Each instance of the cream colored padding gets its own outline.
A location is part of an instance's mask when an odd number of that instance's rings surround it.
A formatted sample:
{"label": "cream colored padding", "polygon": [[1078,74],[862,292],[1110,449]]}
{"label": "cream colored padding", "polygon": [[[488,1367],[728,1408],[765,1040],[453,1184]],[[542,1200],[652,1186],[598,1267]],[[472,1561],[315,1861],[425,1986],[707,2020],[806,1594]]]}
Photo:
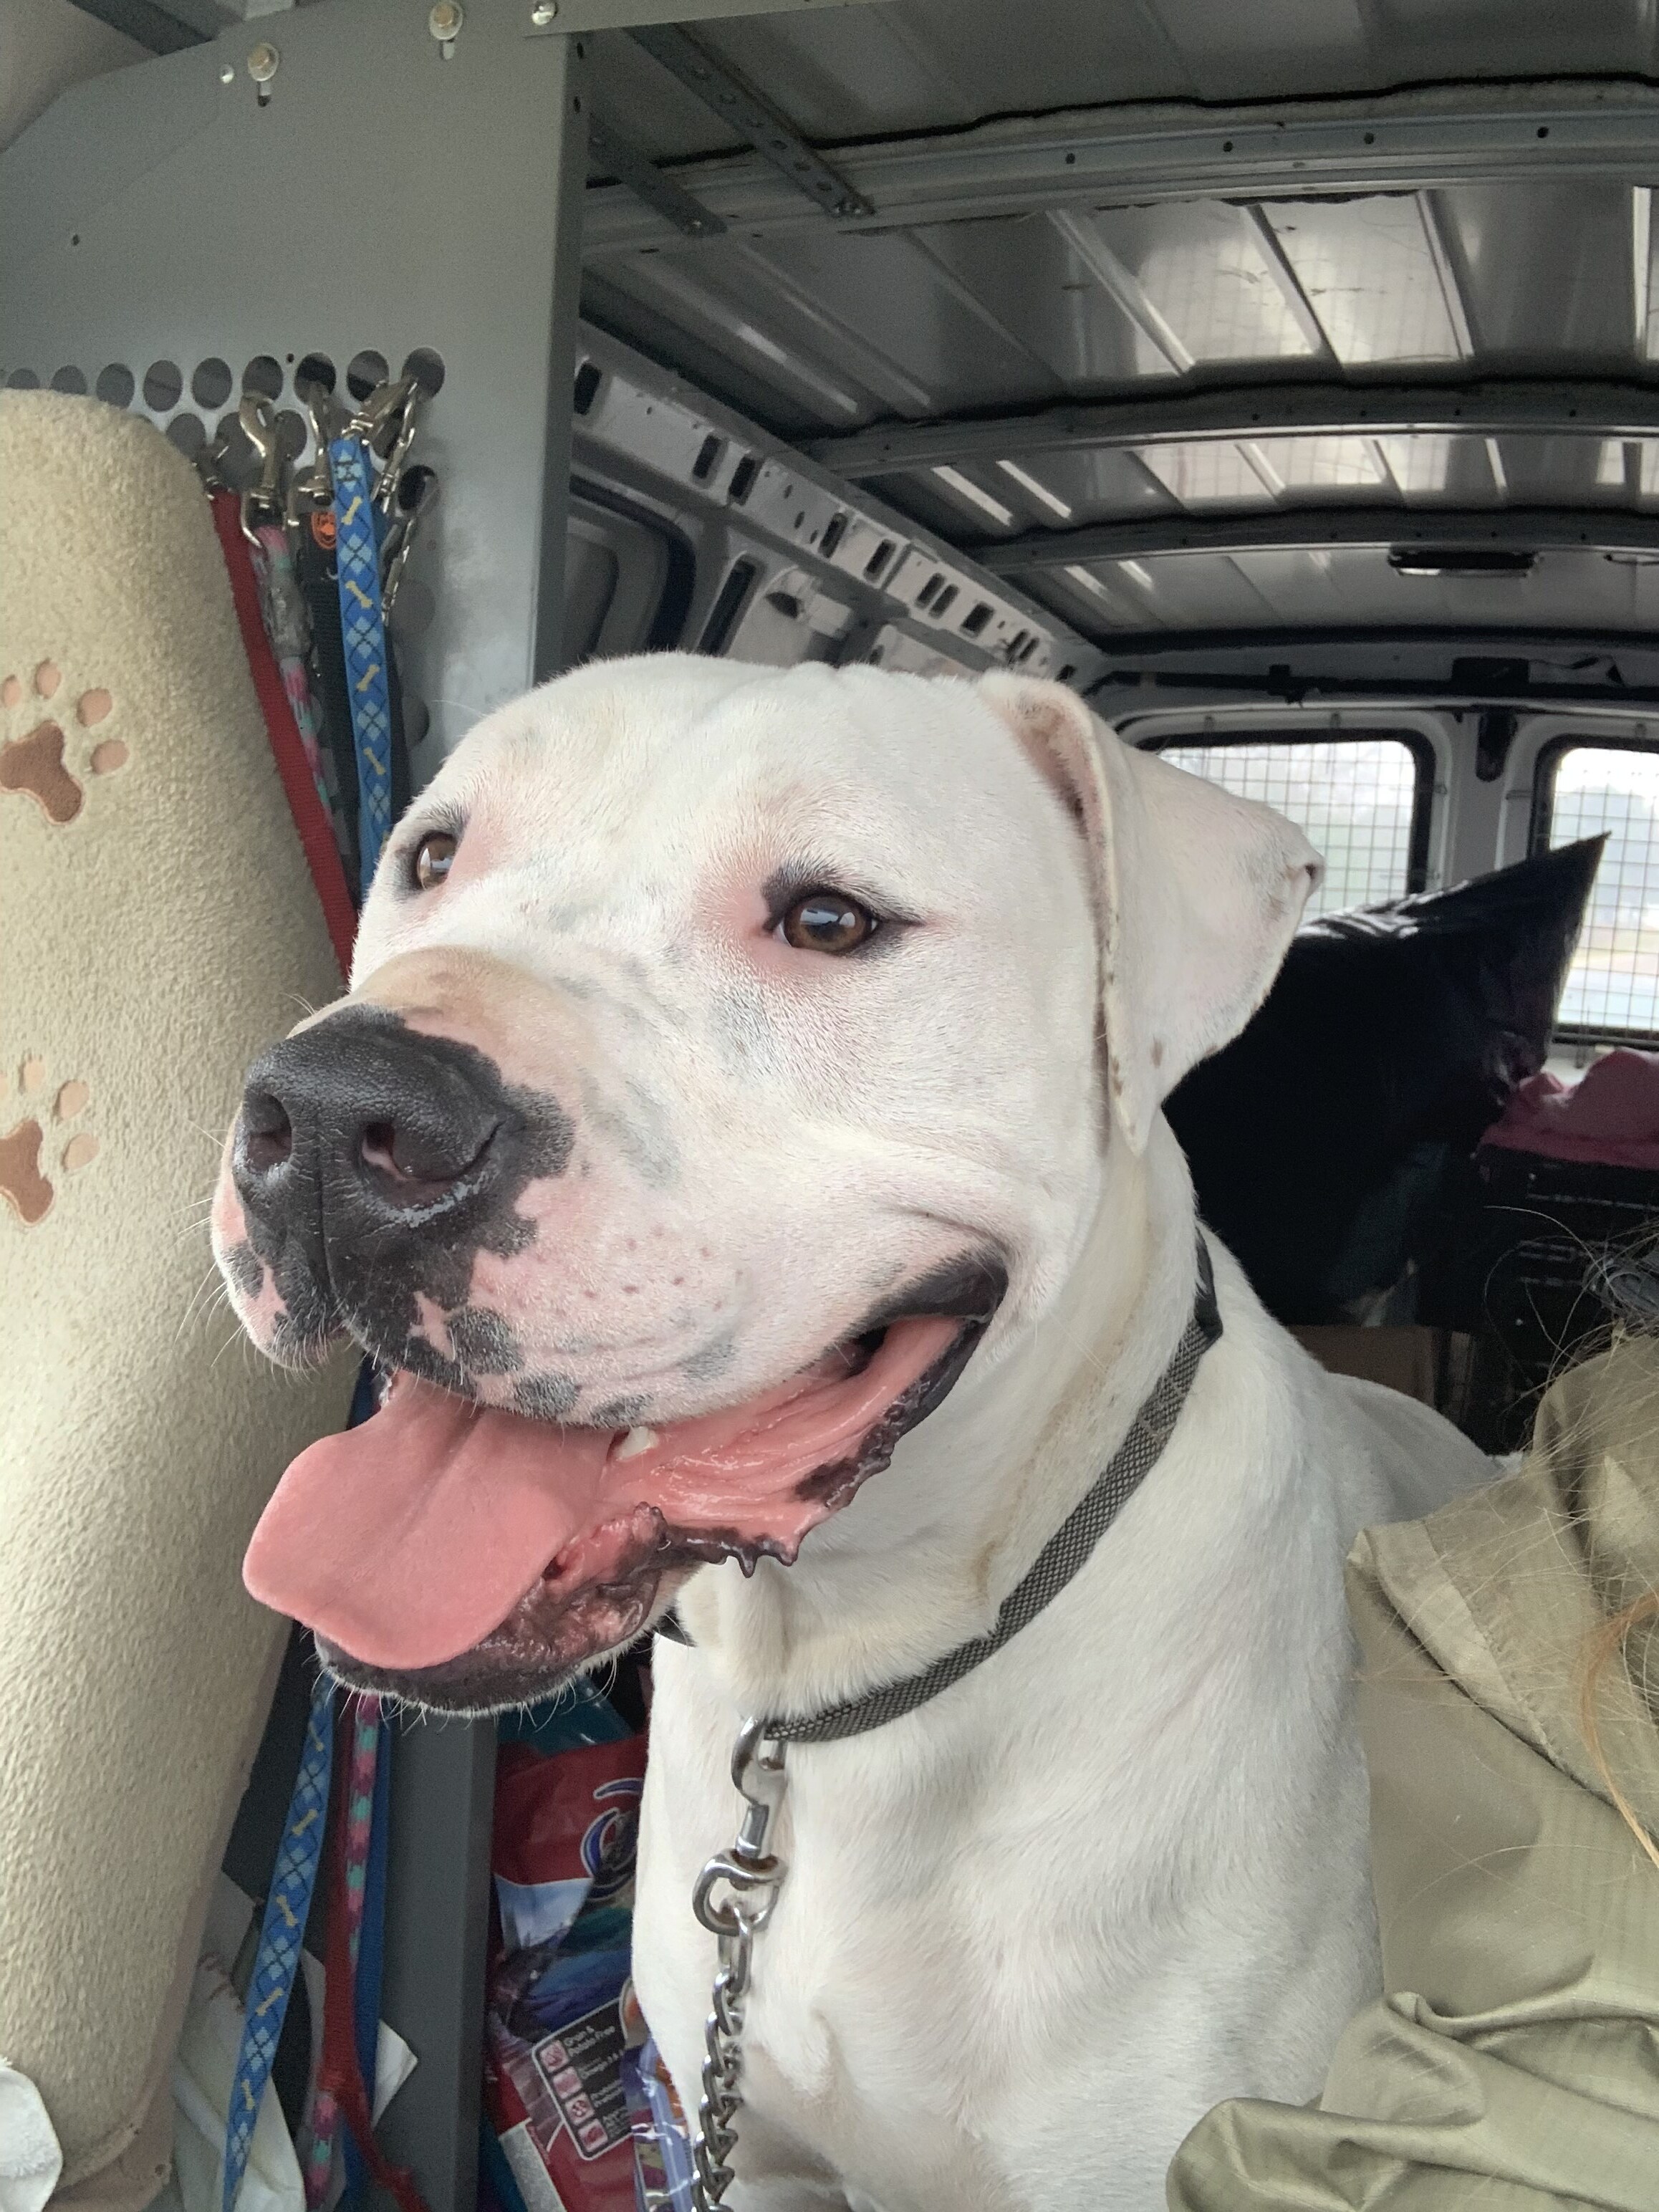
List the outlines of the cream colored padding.
{"label": "cream colored padding", "polygon": [[244,1595],[239,1562],[259,1510],[289,1458],[345,1417],[349,1368],[295,1379],[253,1356],[211,1293],[204,1215],[221,1147],[250,1057],[340,986],[321,915],[271,760],[209,511],[191,468],[151,426],[92,402],[52,393],[0,392],[0,2053],[38,2084],[66,2155],[60,2198],[118,2209],[147,2203],[166,2172],[169,2072],[212,1880],[258,1740],[286,1626]]}

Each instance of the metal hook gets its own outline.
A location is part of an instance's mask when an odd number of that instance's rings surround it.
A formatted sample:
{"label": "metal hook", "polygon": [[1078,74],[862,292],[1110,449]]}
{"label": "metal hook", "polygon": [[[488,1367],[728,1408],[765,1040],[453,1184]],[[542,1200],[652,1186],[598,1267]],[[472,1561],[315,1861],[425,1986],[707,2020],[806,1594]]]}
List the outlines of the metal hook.
{"label": "metal hook", "polygon": [[284,518],[286,504],[281,483],[285,459],[273,404],[257,393],[246,392],[238,407],[238,422],[260,461],[259,474],[254,484],[242,493],[240,506],[240,527],[250,544],[257,545],[258,541],[252,518],[256,508],[263,508],[268,517]]}

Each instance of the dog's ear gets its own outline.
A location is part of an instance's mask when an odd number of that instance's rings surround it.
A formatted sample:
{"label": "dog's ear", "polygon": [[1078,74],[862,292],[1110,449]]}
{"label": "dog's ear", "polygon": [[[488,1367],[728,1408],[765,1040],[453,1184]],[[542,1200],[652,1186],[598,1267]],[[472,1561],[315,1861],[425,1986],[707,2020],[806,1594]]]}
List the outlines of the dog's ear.
{"label": "dog's ear", "polygon": [[1126,745],[1066,686],[994,672],[980,680],[979,695],[1004,720],[1075,817],[1088,847],[1098,920],[1107,1067],[1115,1113],[1133,1149],[1141,1151],[1163,1100],[1193,1066],[1237,1035],[1265,997],[1323,865],[1300,831],[1276,812]]}

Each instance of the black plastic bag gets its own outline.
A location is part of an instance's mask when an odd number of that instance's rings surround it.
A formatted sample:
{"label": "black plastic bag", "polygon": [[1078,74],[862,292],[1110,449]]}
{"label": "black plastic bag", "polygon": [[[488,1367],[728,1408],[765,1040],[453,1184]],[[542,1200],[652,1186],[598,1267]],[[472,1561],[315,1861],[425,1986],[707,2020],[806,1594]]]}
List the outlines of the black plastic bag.
{"label": "black plastic bag", "polygon": [[1605,841],[1595,837],[1439,893],[1419,895],[1369,909],[1322,917],[1297,934],[1267,1000],[1237,1041],[1188,1075],[1165,1108],[1192,1167],[1200,1215],[1234,1251],[1269,1310],[1286,1323],[1315,1324],[1343,1320],[1348,1302],[1395,1284],[1431,1237],[1447,1186],[1520,1082],[1543,1066],[1559,996]]}

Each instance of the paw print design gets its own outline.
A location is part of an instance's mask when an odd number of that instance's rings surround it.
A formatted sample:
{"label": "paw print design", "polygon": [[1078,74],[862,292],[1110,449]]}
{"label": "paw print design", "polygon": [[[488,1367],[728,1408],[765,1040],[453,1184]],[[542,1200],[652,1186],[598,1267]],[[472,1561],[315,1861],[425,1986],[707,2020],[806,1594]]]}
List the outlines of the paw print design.
{"label": "paw print design", "polygon": [[[125,768],[130,757],[128,744],[118,736],[83,737],[107,720],[116,704],[108,689],[87,689],[63,709],[63,721],[44,710],[62,690],[62,672],[48,659],[37,665],[27,690],[21,678],[11,673],[0,681],[0,706],[9,721],[13,711],[26,704],[41,717],[21,735],[0,739],[0,798],[9,793],[26,794],[40,806],[53,826],[65,826],[81,812],[85,799],[83,775],[105,776]],[[76,729],[75,752],[84,755],[84,766],[78,775],[69,764],[64,721],[72,720]]]}
{"label": "paw print design", "polygon": [[15,1088],[23,1108],[22,1115],[9,1127],[13,1071],[0,1066],[0,1199],[8,1201],[25,1225],[33,1225],[46,1217],[56,1194],[56,1184],[46,1170],[71,1175],[88,1165],[99,1152],[99,1139],[82,1124],[92,1101],[88,1084],[79,1079],[69,1079],[51,1092],[46,1060],[30,1054],[15,1071]]}

